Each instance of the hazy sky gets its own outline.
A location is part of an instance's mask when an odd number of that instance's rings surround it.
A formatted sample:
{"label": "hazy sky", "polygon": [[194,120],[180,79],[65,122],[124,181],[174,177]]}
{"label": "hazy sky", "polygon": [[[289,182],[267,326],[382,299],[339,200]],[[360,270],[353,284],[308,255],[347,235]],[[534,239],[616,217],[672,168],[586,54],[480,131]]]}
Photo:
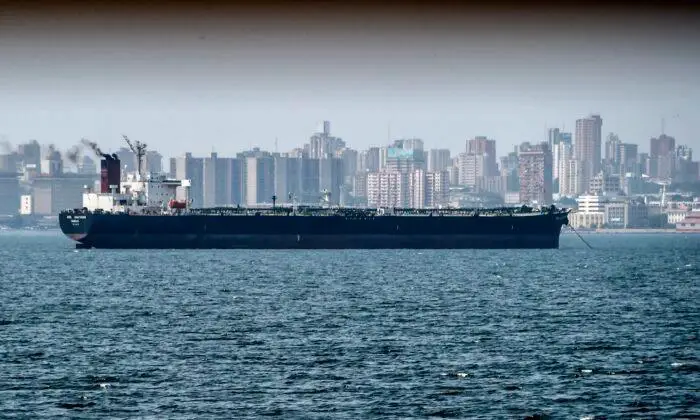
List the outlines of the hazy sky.
{"label": "hazy sky", "polygon": [[277,136],[281,152],[303,144],[322,119],[332,120],[332,131],[357,149],[386,143],[390,131],[391,137],[421,137],[428,147],[448,147],[454,152],[463,152],[465,139],[482,134],[497,140],[499,155],[523,141],[542,141],[548,125],[573,130],[576,119],[592,113],[601,113],[604,133],[616,132],[623,141],[639,143],[647,151],[650,137],[660,134],[662,117],[666,116],[666,132],[700,152],[700,21],[696,10],[618,9],[599,7],[556,9],[543,3],[514,10],[505,4],[489,9],[443,3],[439,6],[403,5],[397,2],[380,7],[363,6],[345,7],[338,3],[285,6],[274,3],[222,7],[214,3],[175,7],[153,4],[150,8],[94,6],[90,9],[66,3],[31,8],[18,4],[0,9],[0,135],[15,144],[33,139],[67,148],[86,136],[106,149],[120,148],[122,132],[169,156],[189,151],[202,155],[214,150],[224,155],[255,146],[272,149]]}

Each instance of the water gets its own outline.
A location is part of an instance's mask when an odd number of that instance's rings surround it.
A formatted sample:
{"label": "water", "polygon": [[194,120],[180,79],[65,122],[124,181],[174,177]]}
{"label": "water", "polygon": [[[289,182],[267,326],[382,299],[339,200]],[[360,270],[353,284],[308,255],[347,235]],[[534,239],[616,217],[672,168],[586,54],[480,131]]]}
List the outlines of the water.
{"label": "water", "polygon": [[700,235],[585,235],[595,249],[590,251],[575,235],[563,235],[560,250],[358,251],[146,251],[73,250],[73,244],[56,233],[1,232],[0,243],[0,412],[4,416],[137,417],[170,418],[244,417],[319,418],[515,418],[542,414],[555,418],[700,416]]}

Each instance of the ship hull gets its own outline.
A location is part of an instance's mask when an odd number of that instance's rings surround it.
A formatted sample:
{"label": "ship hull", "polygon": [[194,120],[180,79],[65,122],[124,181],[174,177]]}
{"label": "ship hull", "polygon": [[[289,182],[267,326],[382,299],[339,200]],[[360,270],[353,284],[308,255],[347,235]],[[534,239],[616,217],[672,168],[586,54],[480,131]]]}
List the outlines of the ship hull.
{"label": "ship hull", "polygon": [[421,249],[473,249],[558,248],[561,226],[569,223],[565,214],[538,214],[526,216],[492,216],[488,217],[450,216],[421,217],[401,216],[381,216],[369,218],[349,218],[338,216],[212,216],[119,215],[86,213],[80,214],[64,213],[58,217],[62,231],[82,248],[159,249]]}

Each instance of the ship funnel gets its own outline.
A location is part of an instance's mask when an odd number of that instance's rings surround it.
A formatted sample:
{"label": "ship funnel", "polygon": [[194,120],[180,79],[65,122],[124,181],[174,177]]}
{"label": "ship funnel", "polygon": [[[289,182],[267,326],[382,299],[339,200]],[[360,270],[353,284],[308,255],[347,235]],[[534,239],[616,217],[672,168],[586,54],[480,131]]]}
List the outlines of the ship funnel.
{"label": "ship funnel", "polygon": [[117,190],[119,188],[121,177],[120,161],[116,154],[111,155],[104,154],[101,163],[101,184],[100,193],[107,193],[111,192],[111,186],[117,186]]}

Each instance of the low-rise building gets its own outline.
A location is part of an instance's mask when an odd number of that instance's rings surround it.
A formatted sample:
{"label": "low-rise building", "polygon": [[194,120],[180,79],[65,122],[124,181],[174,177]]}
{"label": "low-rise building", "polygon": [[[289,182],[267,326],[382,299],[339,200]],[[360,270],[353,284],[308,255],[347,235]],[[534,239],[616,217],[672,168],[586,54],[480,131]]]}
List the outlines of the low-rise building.
{"label": "low-rise building", "polygon": [[585,213],[575,212],[569,215],[569,224],[576,229],[584,228],[587,229],[592,229],[601,227],[605,221],[605,212],[589,212]]}
{"label": "low-rise building", "polygon": [[687,216],[688,212],[687,210],[679,209],[673,209],[675,210],[670,210],[666,211],[667,217],[667,223],[672,224],[677,224],[681,222]]}
{"label": "low-rise building", "polygon": [[604,204],[604,214],[605,214],[603,226],[607,228],[626,228],[628,223],[627,216],[627,212],[628,204],[623,202],[612,202]]}

